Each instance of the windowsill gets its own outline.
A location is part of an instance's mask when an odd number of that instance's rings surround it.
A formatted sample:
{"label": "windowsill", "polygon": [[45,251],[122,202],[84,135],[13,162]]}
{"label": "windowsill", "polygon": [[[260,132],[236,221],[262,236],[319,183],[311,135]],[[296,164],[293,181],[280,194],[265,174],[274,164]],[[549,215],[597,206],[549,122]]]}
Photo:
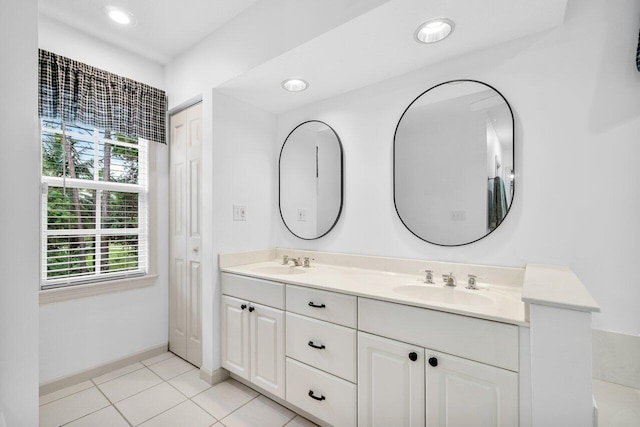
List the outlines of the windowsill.
{"label": "windowsill", "polygon": [[157,274],[147,274],[149,275],[107,281],[52,289],[42,290],[39,293],[39,301],[41,305],[51,303],[106,294],[140,288],[150,286],[154,284],[158,276]]}

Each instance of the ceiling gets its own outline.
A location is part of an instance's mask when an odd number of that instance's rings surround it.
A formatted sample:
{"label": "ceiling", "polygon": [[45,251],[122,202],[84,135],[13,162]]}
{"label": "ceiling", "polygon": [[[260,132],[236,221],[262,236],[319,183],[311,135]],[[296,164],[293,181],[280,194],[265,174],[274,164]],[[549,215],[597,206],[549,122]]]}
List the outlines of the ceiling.
{"label": "ceiling", "polygon": [[[440,62],[553,28],[563,23],[567,0],[391,0],[386,3],[310,41],[275,58],[222,85],[220,89],[227,94],[268,111],[280,113],[366,86]],[[455,30],[446,40],[428,45],[417,43],[413,38],[414,31],[422,23],[435,17],[446,17],[455,21]],[[305,92],[290,93],[281,88],[281,82],[288,77],[303,78],[311,84]]]}
{"label": "ceiling", "polygon": [[[195,44],[253,4],[258,0],[79,0],[39,0],[39,12],[44,15],[78,30],[160,63],[165,64]],[[118,6],[131,12],[137,20],[137,25],[132,27],[121,26],[109,20],[102,10],[107,5]]]}
{"label": "ceiling", "polygon": [[[567,0],[379,0],[370,8],[363,7],[341,22],[325,28],[310,39],[293,43],[284,51],[217,87],[228,95],[274,113],[280,113],[366,86],[440,62],[556,27],[564,22]],[[255,3],[259,3],[263,13],[271,12],[298,26],[301,32],[323,18],[319,15],[311,23],[305,7],[287,8],[287,1],[257,0],[38,0],[41,14],[76,29],[163,64],[167,63],[225,24],[233,25],[233,19]],[[422,23],[435,17],[446,17],[455,21],[455,29],[448,39],[431,45],[418,44],[413,38],[414,31]],[[106,4],[123,7],[134,14],[138,22],[135,27],[123,27],[111,22],[101,10]],[[267,23],[259,34],[274,45],[286,40],[295,41],[297,34],[282,34],[282,29]],[[292,94],[282,89],[281,82],[288,77],[300,77],[310,82],[309,90]],[[366,2],[362,0],[318,0],[345,7]],[[331,15],[348,13],[338,8]]]}

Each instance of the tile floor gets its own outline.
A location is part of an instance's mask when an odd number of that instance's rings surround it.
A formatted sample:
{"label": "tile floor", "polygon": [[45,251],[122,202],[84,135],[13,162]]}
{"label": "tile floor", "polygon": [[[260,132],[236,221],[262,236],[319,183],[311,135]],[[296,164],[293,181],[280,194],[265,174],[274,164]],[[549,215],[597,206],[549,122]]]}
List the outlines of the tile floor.
{"label": "tile floor", "polygon": [[599,416],[599,427],[636,427],[640,426],[640,390],[616,384],[593,379],[593,392],[597,403]]}
{"label": "tile floor", "polygon": [[314,424],[249,388],[233,380],[228,380],[213,387],[199,379],[199,369],[170,353],[165,354],[122,368],[73,386],[40,397],[40,427],[127,427],[131,426],[158,427],[251,427],[255,426],[266,427],[306,427]]}

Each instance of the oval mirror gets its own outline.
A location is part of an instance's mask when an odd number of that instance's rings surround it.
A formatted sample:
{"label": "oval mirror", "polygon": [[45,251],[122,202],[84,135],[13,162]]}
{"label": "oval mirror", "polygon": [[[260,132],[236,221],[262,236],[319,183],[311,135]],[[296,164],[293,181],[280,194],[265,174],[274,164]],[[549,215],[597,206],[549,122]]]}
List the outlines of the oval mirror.
{"label": "oval mirror", "polygon": [[414,235],[427,242],[443,246],[456,246],[468,244],[483,238],[495,230],[507,216],[514,194],[514,122],[512,111],[506,99],[494,88],[481,82],[469,80],[456,80],[437,85],[418,96],[405,110],[398,123],[394,138],[394,199],[396,210],[402,222]]}
{"label": "oval mirror", "polygon": [[320,238],[329,232],[337,222],[342,209],[343,191],[343,154],[341,142],[336,132],[328,125],[320,121],[312,120],[303,123],[294,128],[287,137],[281,149],[279,161],[279,206],[282,219],[288,230],[297,237],[308,240]]}

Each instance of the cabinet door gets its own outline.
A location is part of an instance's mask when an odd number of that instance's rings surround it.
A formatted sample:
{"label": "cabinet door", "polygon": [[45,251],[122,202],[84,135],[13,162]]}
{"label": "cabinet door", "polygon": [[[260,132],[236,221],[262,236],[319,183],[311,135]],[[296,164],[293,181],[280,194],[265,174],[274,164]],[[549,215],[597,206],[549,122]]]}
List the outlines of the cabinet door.
{"label": "cabinet door", "polygon": [[424,426],[425,421],[424,366],[424,350],[416,346],[359,332],[358,337],[358,425],[363,426],[381,427],[394,426]]}
{"label": "cabinet door", "polygon": [[223,295],[221,299],[222,319],[221,318],[222,350],[222,366],[228,370],[246,379],[250,379],[250,362],[249,339],[250,335],[249,328],[249,303],[246,301]]}
{"label": "cabinet door", "polygon": [[518,426],[518,382],[517,373],[488,365],[432,351],[426,349],[426,407],[427,427],[465,427]]}
{"label": "cabinet door", "polygon": [[281,398],[285,399],[285,320],[284,311],[253,303],[250,308],[251,338],[251,381],[255,384]]}

